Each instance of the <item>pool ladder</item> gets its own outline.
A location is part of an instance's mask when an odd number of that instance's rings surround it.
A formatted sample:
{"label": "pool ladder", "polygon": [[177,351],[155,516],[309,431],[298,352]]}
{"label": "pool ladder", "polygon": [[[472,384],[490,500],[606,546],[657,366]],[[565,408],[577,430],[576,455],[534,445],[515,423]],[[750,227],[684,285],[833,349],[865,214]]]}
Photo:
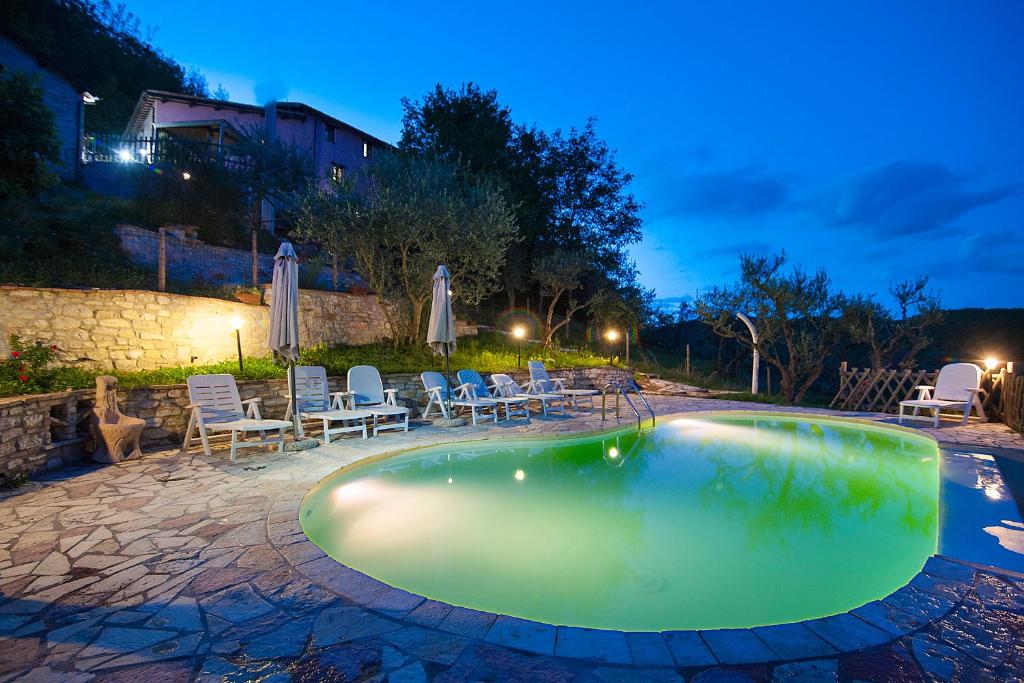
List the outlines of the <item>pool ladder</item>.
{"label": "pool ladder", "polygon": [[655,413],[642,393],[639,387],[632,378],[625,377],[614,379],[604,386],[602,393],[602,421],[606,421],[606,400],[609,393],[615,393],[615,417],[619,419],[620,396],[624,399],[636,417],[638,429],[642,427],[642,417],[629,395],[630,391],[634,392],[650,415],[653,426],[656,420]]}

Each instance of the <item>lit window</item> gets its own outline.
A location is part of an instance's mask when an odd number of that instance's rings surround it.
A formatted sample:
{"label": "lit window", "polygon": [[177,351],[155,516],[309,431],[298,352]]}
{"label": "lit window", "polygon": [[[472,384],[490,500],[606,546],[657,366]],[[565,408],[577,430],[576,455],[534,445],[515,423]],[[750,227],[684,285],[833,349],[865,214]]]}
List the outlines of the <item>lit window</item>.
{"label": "lit window", "polygon": [[327,142],[331,143],[335,143],[335,128],[331,126],[326,126],[326,138]]}
{"label": "lit window", "polygon": [[332,181],[336,182],[340,182],[344,176],[345,170],[345,166],[332,162],[331,167],[331,177]]}
{"label": "lit window", "polygon": [[369,158],[370,156],[370,148],[371,150],[369,143],[365,142],[363,144],[363,157],[365,158]]}

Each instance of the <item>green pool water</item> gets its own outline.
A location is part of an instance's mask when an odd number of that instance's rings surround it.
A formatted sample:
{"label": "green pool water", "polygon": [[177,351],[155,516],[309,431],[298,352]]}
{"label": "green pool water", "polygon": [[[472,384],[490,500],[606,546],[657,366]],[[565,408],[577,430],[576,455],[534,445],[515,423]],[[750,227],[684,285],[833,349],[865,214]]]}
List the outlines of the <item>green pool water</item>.
{"label": "green pool water", "polygon": [[730,414],[659,420],[656,429],[638,433],[635,429],[579,438],[509,439],[429,447],[347,469],[325,478],[307,495],[300,513],[305,534],[334,559],[394,586],[448,603],[556,624],[635,631],[745,627],[795,621],[838,613],[883,596],[907,583],[937,549],[938,453],[934,441],[907,432],[833,420]]}

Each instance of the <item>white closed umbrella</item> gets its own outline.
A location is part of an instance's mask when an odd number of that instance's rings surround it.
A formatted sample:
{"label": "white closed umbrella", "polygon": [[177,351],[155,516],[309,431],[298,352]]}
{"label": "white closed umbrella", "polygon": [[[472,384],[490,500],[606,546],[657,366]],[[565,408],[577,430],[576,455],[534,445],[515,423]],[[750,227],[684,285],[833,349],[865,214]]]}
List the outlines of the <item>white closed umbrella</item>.
{"label": "white closed umbrella", "polygon": [[298,292],[298,258],[290,242],[282,242],[276,255],[273,273],[270,307],[270,326],[268,334],[268,344],[272,351],[278,353],[289,362],[289,367],[294,434],[297,439],[299,433],[297,404],[295,394],[294,368],[299,359]]}
{"label": "white closed umbrella", "polygon": [[443,354],[445,358],[445,378],[447,386],[446,397],[446,412],[451,415],[450,397],[451,387],[449,364],[450,354],[455,351],[456,344],[455,323],[452,311],[450,291],[450,277],[449,273],[444,265],[439,265],[433,277],[431,309],[428,323],[427,342],[436,354]]}

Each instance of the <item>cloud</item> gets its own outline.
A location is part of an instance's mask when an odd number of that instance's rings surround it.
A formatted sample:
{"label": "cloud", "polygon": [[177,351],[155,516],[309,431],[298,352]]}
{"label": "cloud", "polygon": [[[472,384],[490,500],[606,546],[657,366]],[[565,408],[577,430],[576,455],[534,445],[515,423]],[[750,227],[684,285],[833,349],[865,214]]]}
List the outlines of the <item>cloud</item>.
{"label": "cloud", "polygon": [[751,241],[728,244],[703,250],[696,253],[699,258],[737,257],[741,254],[765,254],[777,250],[767,243],[759,241]]}
{"label": "cloud", "polygon": [[1024,240],[1019,232],[997,231],[988,233],[977,233],[964,238],[961,243],[961,250],[964,257],[963,261],[971,271],[978,272],[997,273],[1017,275],[1024,274]]}
{"label": "cloud", "polygon": [[788,188],[782,178],[768,174],[754,167],[745,167],[727,171],[686,175],[674,182],[671,189],[673,196],[667,201],[666,212],[673,214],[688,214],[699,217],[722,218],[743,218],[756,216],[777,210],[787,204]]}
{"label": "cloud", "polygon": [[811,203],[811,213],[829,225],[840,227],[865,226],[883,235],[895,237],[910,234],[916,235],[947,230],[953,221],[972,210],[1018,195],[1024,186],[1017,184],[982,190],[969,189],[967,180],[940,164],[909,161],[896,161],[869,170],[851,178],[835,189],[825,193]]}

